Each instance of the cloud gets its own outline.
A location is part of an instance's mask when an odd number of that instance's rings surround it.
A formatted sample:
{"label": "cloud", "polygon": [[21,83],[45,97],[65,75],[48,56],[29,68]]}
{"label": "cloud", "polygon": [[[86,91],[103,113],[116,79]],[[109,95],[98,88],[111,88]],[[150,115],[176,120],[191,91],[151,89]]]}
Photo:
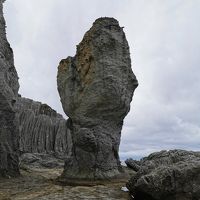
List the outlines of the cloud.
{"label": "cloud", "polygon": [[200,81],[199,77],[200,71],[200,59],[199,55],[200,45],[199,34],[200,36],[200,25],[198,21],[199,17],[200,2],[197,0],[190,1],[186,0],[173,0],[165,1],[153,0],[149,1],[145,0],[138,1],[134,0],[104,0],[100,1],[96,0],[89,0],[85,1],[81,0],[31,0],[6,0],[4,11],[6,16],[8,37],[15,54],[15,63],[20,79],[20,93],[24,96],[47,103],[59,112],[63,114],[57,91],[56,84],[57,65],[61,59],[75,54],[75,47],[81,40],[85,32],[89,29],[96,18],[103,16],[112,16],[118,19],[122,27],[123,25],[130,46],[133,70],[139,81],[139,86],[136,90],[133,100],[131,110],[125,121],[122,133],[122,140],[120,148],[120,154],[122,159],[129,157],[133,157],[137,158],[158,150],[178,148],[196,150],[200,150],[199,142],[200,140],[200,106],[199,102],[200,96]]}

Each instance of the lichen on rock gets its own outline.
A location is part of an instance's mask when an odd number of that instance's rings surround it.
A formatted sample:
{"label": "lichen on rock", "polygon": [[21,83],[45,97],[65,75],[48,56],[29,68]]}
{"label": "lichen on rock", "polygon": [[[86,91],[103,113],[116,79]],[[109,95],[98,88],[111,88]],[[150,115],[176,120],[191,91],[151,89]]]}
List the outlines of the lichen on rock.
{"label": "lichen on rock", "polygon": [[69,118],[68,125],[71,130],[73,145],[71,158],[66,161],[64,171],[61,178],[70,180],[71,179],[97,180],[102,179],[108,179],[116,177],[122,173],[122,170],[118,154],[122,127],[124,118],[130,110],[130,104],[135,89],[138,85],[137,80],[131,69],[131,62],[129,48],[122,26],[120,27],[118,21],[113,18],[106,17],[97,19],[93,24],[92,28],[85,34],[83,39],[77,47],[76,55],[62,60],[59,65],[57,78],[58,90],[60,95],[63,108]]}

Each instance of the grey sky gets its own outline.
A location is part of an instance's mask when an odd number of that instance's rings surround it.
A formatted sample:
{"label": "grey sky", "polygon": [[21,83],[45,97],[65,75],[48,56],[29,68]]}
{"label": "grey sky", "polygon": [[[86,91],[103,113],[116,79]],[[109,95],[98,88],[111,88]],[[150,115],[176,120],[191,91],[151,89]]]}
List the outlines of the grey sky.
{"label": "grey sky", "polygon": [[200,25],[199,21],[200,17],[200,0],[194,0],[76,0],[7,0],[4,9],[8,28],[7,29],[8,38],[14,51],[15,57],[15,63],[20,79],[20,92],[23,96],[47,103],[59,112],[63,114],[56,87],[57,65],[61,59],[75,54],[76,46],[81,40],[85,32],[89,29],[96,18],[103,16],[109,16],[114,17],[119,20],[121,26],[123,26],[130,46],[133,70],[139,81],[139,86],[136,90],[132,105],[131,110],[125,121],[122,136],[122,140],[120,150],[121,158],[130,157],[136,158],[161,149],[168,149],[181,148],[195,150],[200,150],[200,73]]}

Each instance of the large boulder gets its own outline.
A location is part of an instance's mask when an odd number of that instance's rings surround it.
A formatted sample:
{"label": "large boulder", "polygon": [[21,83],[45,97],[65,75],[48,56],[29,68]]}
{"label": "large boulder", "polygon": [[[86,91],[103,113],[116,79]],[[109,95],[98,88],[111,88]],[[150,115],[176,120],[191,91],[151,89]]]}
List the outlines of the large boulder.
{"label": "large boulder", "polygon": [[200,152],[196,152],[180,150],[171,150],[169,151],[163,151],[154,153],[146,157],[139,161],[130,160],[130,159],[126,161],[129,167],[137,170],[136,175],[131,178],[127,184],[127,186],[130,191],[131,195],[133,195],[135,200],[174,200],[172,199],[181,200],[200,200]]}
{"label": "large boulder", "polygon": [[15,117],[14,104],[16,100],[17,95],[19,86],[18,81],[18,76],[14,66],[13,52],[8,42],[6,37],[5,26],[5,21],[3,15],[3,2],[5,1],[0,0],[0,177],[11,177],[19,175],[18,160],[18,128],[17,123]]}
{"label": "large boulder", "polygon": [[19,122],[19,133],[20,137],[19,142],[19,149],[21,153],[38,153],[49,154],[57,156],[61,158],[66,158],[71,152],[72,144],[70,131],[67,127],[67,120],[63,118],[61,114],[58,113],[49,106],[40,102],[34,101],[30,99],[26,98],[18,97],[15,106],[17,113],[16,115]]}
{"label": "large boulder", "polygon": [[128,43],[126,39],[125,34],[122,27],[120,27],[118,21],[113,18],[106,17],[97,19],[89,31],[85,34],[83,39],[77,47],[77,51],[75,57],[69,57],[61,61],[58,68],[57,82],[63,108],[69,119],[68,125],[71,130],[73,145],[72,155],[65,165],[64,171],[61,178],[69,181],[73,179],[88,180],[92,180],[116,178],[122,171],[118,154],[122,127],[124,118],[130,110],[130,105],[134,91],[138,84],[137,80],[131,69],[131,62]]}

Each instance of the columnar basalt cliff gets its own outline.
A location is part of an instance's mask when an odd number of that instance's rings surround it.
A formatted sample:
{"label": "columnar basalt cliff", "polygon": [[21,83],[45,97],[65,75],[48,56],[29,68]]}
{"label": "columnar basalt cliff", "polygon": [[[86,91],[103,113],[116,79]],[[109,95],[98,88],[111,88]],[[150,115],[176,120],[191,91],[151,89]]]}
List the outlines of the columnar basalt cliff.
{"label": "columnar basalt cliff", "polygon": [[130,103],[132,99],[133,93],[138,84],[137,80],[131,69],[131,62],[128,43],[126,39],[125,34],[122,27],[120,27],[118,21],[113,18],[106,17],[97,19],[90,30],[86,33],[82,41],[77,47],[76,57],[69,57],[61,61],[58,68],[57,82],[63,108],[69,118],[68,125],[71,130],[73,145],[71,158],[66,162],[64,171],[61,177],[62,180],[69,180],[76,179],[89,180],[108,179],[116,177],[121,174],[122,170],[120,163],[118,154],[122,127],[124,118],[130,110]]}
{"label": "columnar basalt cliff", "polygon": [[55,154],[55,156],[63,157],[64,158],[68,156],[71,152],[71,147],[72,145],[70,132],[67,128],[67,121],[59,114],[49,106],[45,104],[40,103],[27,98],[18,97],[15,106],[17,112],[17,116],[19,123],[19,130],[20,140],[19,138],[20,149],[19,147],[21,153],[38,153]]}
{"label": "columnar basalt cliff", "polygon": [[5,21],[3,15],[3,2],[5,1],[0,0],[0,177],[7,177],[19,175],[18,162],[18,129],[15,118],[15,113],[13,107],[16,100],[17,95],[19,86],[17,73],[14,66],[13,52],[6,38],[5,25]]}

